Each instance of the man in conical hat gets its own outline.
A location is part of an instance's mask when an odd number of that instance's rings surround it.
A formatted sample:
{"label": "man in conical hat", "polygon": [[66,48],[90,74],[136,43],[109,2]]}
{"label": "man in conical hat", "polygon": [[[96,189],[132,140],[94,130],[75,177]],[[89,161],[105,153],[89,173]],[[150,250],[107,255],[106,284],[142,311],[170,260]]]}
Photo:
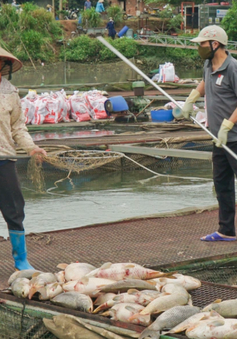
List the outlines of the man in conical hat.
{"label": "man in conical hat", "polygon": [[11,80],[11,74],[17,71],[22,67],[22,63],[15,57],[0,47],[0,210],[7,224],[9,232],[9,236],[12,247],[12,253],[16,270],[34,269],[27,260],[27,254],[25,237],[25,233],[23,225],[24,215],[24,200],[19,183],[17,175],[14,156],[16,156],[15,143],[19,147],[23,149],[31,156],[35,155],[39,158],[47,155],[45,150],[35,145],[25,126],[25,117],[22,110],[20,98],[18,94],[18,90],[3,76],[7,75]]}

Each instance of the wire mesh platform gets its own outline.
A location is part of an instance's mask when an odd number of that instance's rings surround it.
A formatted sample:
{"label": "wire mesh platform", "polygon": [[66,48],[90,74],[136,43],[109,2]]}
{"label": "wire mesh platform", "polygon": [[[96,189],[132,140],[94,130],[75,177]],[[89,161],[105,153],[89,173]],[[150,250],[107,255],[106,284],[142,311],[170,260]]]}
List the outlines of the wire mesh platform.
{"label": "wire mesh platform", "polygon": [[[215,206],[201,210],[196,208],[169,213],[123,220],[115,222],[93,225],[58,231],[39,233],[32,233],[27,235],[28,260],[36,269],[46,272],[56,272],[58,263],[85,262],[98,267],[107,262],[134,262],[147,267],[168,271],[176,271],[196,277],[204,282],[200,289],[191,292],[194,305],[202,307],[217,299],[233,299],[237,297],[237,257],[236,242],[201,242],[199,238],[218,229],[218,210]],[[55,339],[53,335],[47,332],[40,317],[29,315],[25,310],[25,305],[34,305],[40,308],[42,303],[31,300],[19,301],[24,303],[22,311],[9,312],[4,306],[4,295],[0,292],[0,338],[4,339],[17,338],[30,338]],[[0,260],[0,290],[8,287],[8,279],[14,270],[13,260],[11,254],[11,246],[9,240],[0,238],[1,245]],[[180,159],[176,161],[168,159],[155,160],[157,165],[166,168],[184,166],[189,167],[190,160]],[[206,150],[210,143],[210,140],[196,146],[201,150]],[[143,160],[147,166],[154,166],[150,161],[155,161],[151,157]],[[80,146],[93,146],[93,142],[83,140]],[[111,140],[102,138],[100,144],[107,145]],[[153,141],[153,135],[148,135],[147,142]],[[187,337],[180,335],[176,335],[172,337],[183,339]],[[122,139],[115,137],[114,141],[119,144]],[[49,305],[46,301],[45,305],[50,309],[55,306]],[[61,312],[67,313],[71,311],[62,308]],[[12,328],[12,334],[8,334],[8,327]],[[122,168],[130,167],[124,162]],[[75,147],[75,139],[71,145]],[[8,296],[13,300],[18,298]],[[189,147],[186,143],[183,147]],[[25,168],[25,162],[21,165]],[[131,141],[128,137],[127,142]],[[120,167],[115,164],[116,168]]]}
{"label": "wire mesh platform", "polygon": [[[27,236],[28,257],[32,265],[37,269],[49,272],[57,271],[56,267],[59,263],[84,262],[99,266],[106,262],[135,262],[148,267],[161,269],[169,268],[174,269],[178,266],[191,264],[193,275],[198,274],[199,279],[219,283],[236,284],[237,278],[237,267],[232,261],[237,253],[236,242],[216,242],[212,243],[200,241],[200,237],[211,233],[218,228],[218,209],[203,210],[195,210],[185,210],[175,214],[165,214],[155,217],[134,219],[105,224],[99,224],[83,227],[51,232],[32,234]],[[0,269],[0,289],[7,288],[7,280],[14,270],[10,241],[1,239]],[[202,262],[213,259],[222,259],[219,264],[211,263],[218,266],[211,273],[210,268],[204,274],[200,268],[195,266],[195,262]],[[224,278],[220,277],[223,270],[229,271]],[[223,261],[224,259],[228,261],[229,265]]]}

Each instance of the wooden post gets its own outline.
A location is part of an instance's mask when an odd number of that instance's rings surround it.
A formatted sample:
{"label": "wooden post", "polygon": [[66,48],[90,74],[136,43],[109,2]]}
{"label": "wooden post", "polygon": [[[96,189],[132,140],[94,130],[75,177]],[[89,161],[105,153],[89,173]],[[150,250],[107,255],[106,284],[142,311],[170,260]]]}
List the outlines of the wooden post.
{"label": "wooden post", "polygon": [[52,11],[53,17],[55,20],[55,0],[52,0]]}
{"label": "wooden post", "polygon": [[[62,5],[62,0],[59,0],[59,11],[61,12],[63,8]],[[59,14],[59,19],[62,20],[62,13]]]}

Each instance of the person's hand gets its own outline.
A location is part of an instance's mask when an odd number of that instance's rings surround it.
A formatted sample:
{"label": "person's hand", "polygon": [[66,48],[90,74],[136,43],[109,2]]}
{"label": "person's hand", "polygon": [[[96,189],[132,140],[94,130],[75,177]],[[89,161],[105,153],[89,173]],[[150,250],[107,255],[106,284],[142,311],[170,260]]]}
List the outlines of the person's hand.
{"label": "person's hand", "polygon": [[233,128],[234,124],[234,123],[226,119],[224,119],[219,130],[217,138],[219,139],[214,141],[217,147],[222,147],[222,143],[224,145],[226,145],[228,136],[228,132]]}
{"label": "person's hand", "polygon": [[195,89],[193,90],[192,90],[189,96],[186,100],[184,105],[182,109],[182,114],[184,118],[189,119],[190,119],[190,116],[193,115],[194,111],[193,109],[193,105],[200,96],[200,92]]}
{"label": "person's hand", "polygon": [[42,148],[37,147],[28,153],[30,154],[28,155],[32,156],[36,155],[37,159],[37,161],[42,162],[43,158],[43,156],[47,156],[47,152]]}

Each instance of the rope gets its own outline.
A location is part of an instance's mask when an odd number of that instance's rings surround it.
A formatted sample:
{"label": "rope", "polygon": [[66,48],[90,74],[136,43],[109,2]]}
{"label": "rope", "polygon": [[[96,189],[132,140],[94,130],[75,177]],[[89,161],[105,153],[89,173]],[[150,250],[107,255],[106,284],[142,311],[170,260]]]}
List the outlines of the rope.
{"label": "rope", "polygon": [[[213,180],[208,178],[192,177],[186,177],[159,173],[152,170],[134,160],[125,154],[120,152],[110,151],[81,151],[71,150],[67,151],[55,152],[55,153],[42,158],[42,160],[46,162],[59,169],[68,170],[67,176],[54,182],[55,187],[50,188],[45,191],[45,186],[43,173],[42,168],[42,163],[37,162],[37,157],[35,156],[31,158],[28,164],[27,173],[28,177],[32,182],[38,192],[43,193],[47,192],[48,194],[55,194],[50,192],[50,191],[58,187],[58,183],[68,179],[74,188],[73,182],[70,177],[70,176],[73,171],[79,173],[86,170],[91,170],[97,168],[114,161],[118,159],[125,158],[138,166],[151,173],[156,176],[148,179],[149,180],[158,177],[163,177],[186,180],[211,181]],[[168,158],[166,157],[161,159]]]}

